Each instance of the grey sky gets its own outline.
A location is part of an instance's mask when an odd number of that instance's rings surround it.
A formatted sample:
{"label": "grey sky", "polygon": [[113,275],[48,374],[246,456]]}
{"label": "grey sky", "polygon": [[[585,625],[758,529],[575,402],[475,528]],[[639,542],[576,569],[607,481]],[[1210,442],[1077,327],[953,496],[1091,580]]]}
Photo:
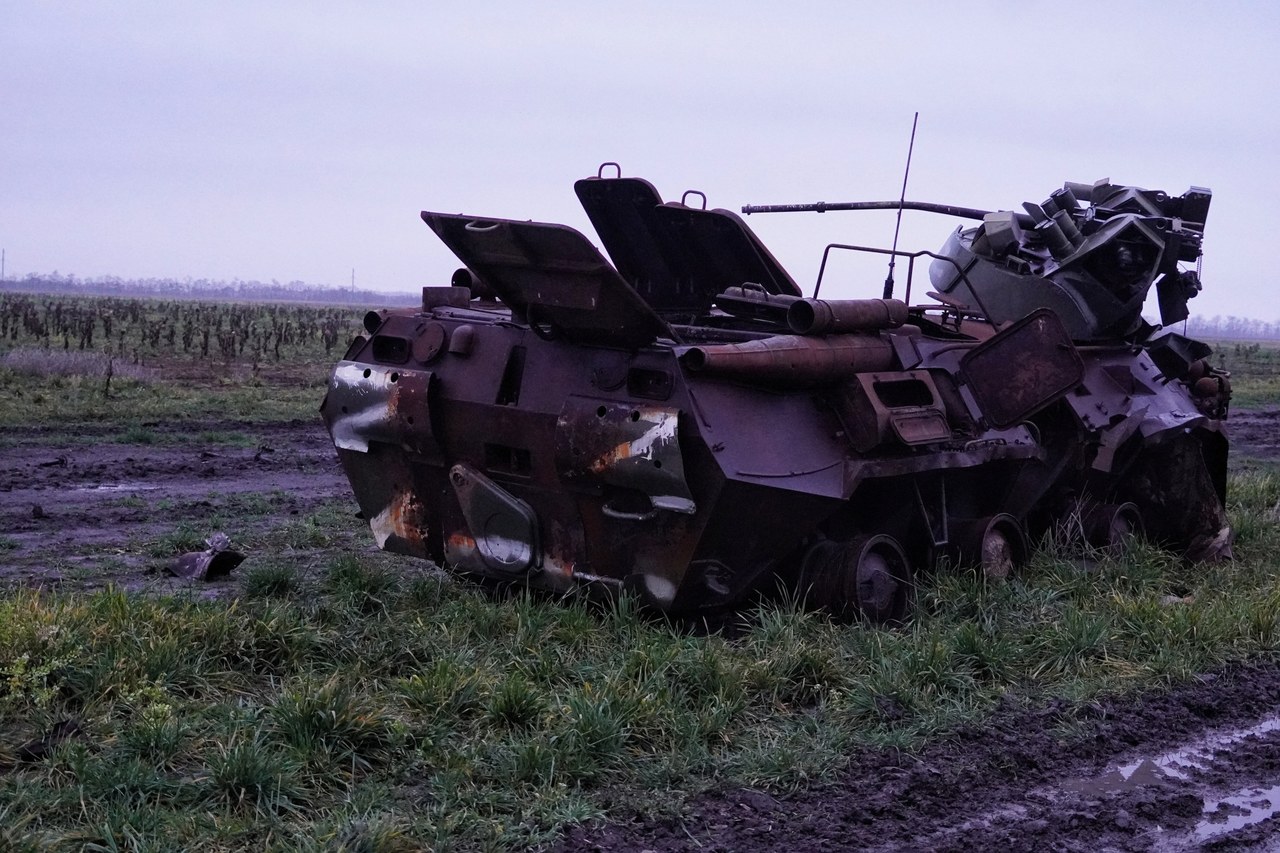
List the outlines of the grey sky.
{"label": "grey sky", "polygon": [[[41,3],[0,0],[0,238],[11,277],[54,270],[85,276],[231,278],[345,284],[354,266],[358,285],[395,291],[443,283],[457,264],[416,216],[420,209],[564,222],[591,233],[571,186],[609,159],[654,182],[667,199],[699,188],[717,208],[753,203],[892,199],[899,193],[913,110],[921,114],[908,198],[999,209],[1041,199],[1064,181],[1111,180],[1180,193],[1194,183],[1215,191],[1206,237],[1205,292],[1191,307],[1195,313],[1280,318],[1274,282],[1280,137],[1280,5],[1259,2],[783,3],[774,2],[530,3]],[[890,243],[893,214],[755,215],[748,221],[808,291],[825,242]],[[960,221],[907,212],[901,247],[934,250]],[[884,270],[847,266],[823,287],[830,296],[876,295]]]}

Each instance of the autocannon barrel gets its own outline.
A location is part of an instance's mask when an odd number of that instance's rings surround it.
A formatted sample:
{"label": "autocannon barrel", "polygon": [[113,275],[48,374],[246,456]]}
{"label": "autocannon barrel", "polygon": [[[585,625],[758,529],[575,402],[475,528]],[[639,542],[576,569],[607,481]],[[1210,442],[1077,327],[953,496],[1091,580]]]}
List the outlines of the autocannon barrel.
{"label": "autocannon barrel", "polygon": [[980,220],[991,211],[980,209],[933,203],[909,201],[869,201],[867,202],[822,202],[801,204],[744,205],[741,209],[744,214],[783,212],[809,212],[883,210],[913,210],[943,214],[962,218]]}
{"label": "autocannon barrel", "polygon": [[789,307],[787,313],[787,323],[792,332],[799,335],[815,335],[896,328],[907,321],[907,305],[901,300],[891,299],[826,300],[811,298],[794,301]]}
{"label": "autocannon barrel", "polygon": [[681,355],[680,362],[690,371],[735,377],[774,384],[811,385],[847,378],[859,373],[889,370],[893,367],[894,353],[891,344],[875,335],[844,334],[818,338],[789,335],[779,335],[741,343],[691,347]]}

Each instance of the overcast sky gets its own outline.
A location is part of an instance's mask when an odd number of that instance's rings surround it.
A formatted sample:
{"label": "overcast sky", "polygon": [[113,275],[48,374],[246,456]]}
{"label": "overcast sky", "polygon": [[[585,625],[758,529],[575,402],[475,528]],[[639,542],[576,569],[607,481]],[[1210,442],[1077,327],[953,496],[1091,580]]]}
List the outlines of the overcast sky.
{"label": "overcast sky", "polygon": [[[568,223],[593,236],[571,187],[607,160],[652,181],[668,200],[701,189],[715,208],[761,203],[897,199],[914,111],[921,113],[907,198],[984,208],[1009,208],[1044,198],[1063,182],[1104,179],[1182,194],[1191,184],[1212,188],[1202,296],[1190,305],[1194,313],[1280,318],[1276,264],[1280,195],[1280,4],[1264,2],[810,2],[488,3],[34,2],[0,0],[0,238],[9,279],[33,272],[99,276],[234,279],[347,285],[397,291],[445,283],[457,263],[417,217],[421,209]],[[748,222],[808,291],[826,242],[891,243],[892,213],[752,215]],[[959,220],[907,212],[900,247],[936,250]],[[884,269],[835,268],[823,295],[877,296]]]}

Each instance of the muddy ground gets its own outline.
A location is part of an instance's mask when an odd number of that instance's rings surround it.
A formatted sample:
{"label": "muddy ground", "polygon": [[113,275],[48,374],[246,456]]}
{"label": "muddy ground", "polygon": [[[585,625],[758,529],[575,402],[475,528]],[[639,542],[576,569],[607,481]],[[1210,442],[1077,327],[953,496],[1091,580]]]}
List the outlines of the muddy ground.
{"label": "muddy ground", "polygon": [[[1280,850],[1280,667],[1247,667],[1212,675],[1168,693],[1076,708],[1028,706],[1014,696],[980,728],[959,731],[916,756],[871,752],[855,756],[850,771],[793,795],[739,789],[721,790],[691,803],[681,819],[654,819],[614,804],[615,824],[577,828],[562,845],[562,850],[743,851],[846,850]],[[0,458],[0,583],[93,590],[109,583],[143,591],[197,590],[200,595],[233,595],[235,579],[199,586],[167,577],[153,544],[189,516],[204,519],[217,505],[235,505],[235,495],[267,494],[272,510],[259,523],[274,525],[351,496],[329,441],[318,421],[263,426],[237,423],[187,425],[180,434],[155,424],[152,445],[114,443],[83,429],[73,439],[55,430],[4,437]],[[1280,459],[1280,407],[1231,415],[1232,448],[1238,459]]]}
{"label": "muddy ground", "polygon": [[[1280,669],[1262,668],[1234,670],[1166,694],[1090,706],[1081,713],[1058,707],[1023,709],[1013,699],[979,728],[960,731],[917,756],[875,752],[854,756],[851,771],[790,797],[735,788],[704,797],[680,820],[652,821],[642,815],[610,826],[574,830],[561,850],[725,851],[963,851],[1091,851],[1280,850],[1280,843],[1280,737]],[[1066,722],[1078,733],[1066,745],[1051,731]]]}
{"label": "muddy ground", "polygon": [[1238,410],[1231,412],[1228,422],[1232,456],[1237,459],[1261,459],[1274,461],[1280,458],[1280,407],[1270,406],[1248,411]]}
{"label": "muddy ground", "polygon": [[[326,432],[318,421],[263,425],[226,422],[186,424],[179,428],[154,423],[145,429],[150,444],[119,443],[119,428],[79,428],[73,438],[55,428],[8,436],[0,449],[0,534],[10,546],[0,552],[0,583],[93,591],[110,584],[126,589],[161,592],[189,590],[203,596],[225,595],[235,590],[235,578],[197,586],[169,576],[165,569],[173,560],[158,553],[166,537],[184,528],[203,537],[224,526],[234,545],[339,501],[349,499],[352,514],[357,508]],[[265,496],[246,509],[247,496]]]}

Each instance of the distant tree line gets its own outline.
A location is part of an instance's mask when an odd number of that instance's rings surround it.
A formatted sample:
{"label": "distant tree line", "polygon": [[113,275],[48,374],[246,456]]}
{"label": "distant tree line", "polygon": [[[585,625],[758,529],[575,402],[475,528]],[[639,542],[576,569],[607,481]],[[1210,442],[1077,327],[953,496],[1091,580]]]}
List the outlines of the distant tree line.
{"label": "distant tree line", "polygon": [[235,280],[231,281],[204,279],[128,279],[112,276],[81,278],[56,272],[49,273],[31,273],[22,278],[0,282],[0,292],[13,292],[76,295],[104,295],[149,298],[271,302],[290,302],[336,304],[352,304],[369,307],[418,304],[421,299],[420,293],[377,291],[307,284],[298,280],[285,283]]}
{"label": "distant tree line", "polygon": [[[230,281],[205,279],[126,279],[114,276],[83,278],[55,271],[51,273],[31,273],[20,279],[0,281],[0,292],[59,294],[80,296],[99,295],[144,298],[266,302],[288,302],[369,307],[418,305],[421,300],[421,292],[387,292],[309,284],[296,280],[289,283],[234,280]],[[1245,340],[1280,339],[1280,320],[1270,322],[1249,318],[1216,315],[1212,317],[1193,316],[1186,322],[1186,334],[1199,338]]]}
{"label": "distant tree line", "polygon": [[1187,320],[1186,333],[1190,336],[1198,338],[1237,340],[1255,340],[1280,339],[1280,320],[1269,322],[1248,318],[1216,315],[1210,318],[1192,317]]}
{"label": "distant tree line", "polygon": [[140,297],[0,292],[0,350],[25,346],[78,351],[102,351],[119,358],[128,357],[136,364],[158,358],[186,357],[251,362],[256,367],[271,360],[318,358],[321,346],[326,359],[358,333],[364,308],[299,302],[235,301]]}

